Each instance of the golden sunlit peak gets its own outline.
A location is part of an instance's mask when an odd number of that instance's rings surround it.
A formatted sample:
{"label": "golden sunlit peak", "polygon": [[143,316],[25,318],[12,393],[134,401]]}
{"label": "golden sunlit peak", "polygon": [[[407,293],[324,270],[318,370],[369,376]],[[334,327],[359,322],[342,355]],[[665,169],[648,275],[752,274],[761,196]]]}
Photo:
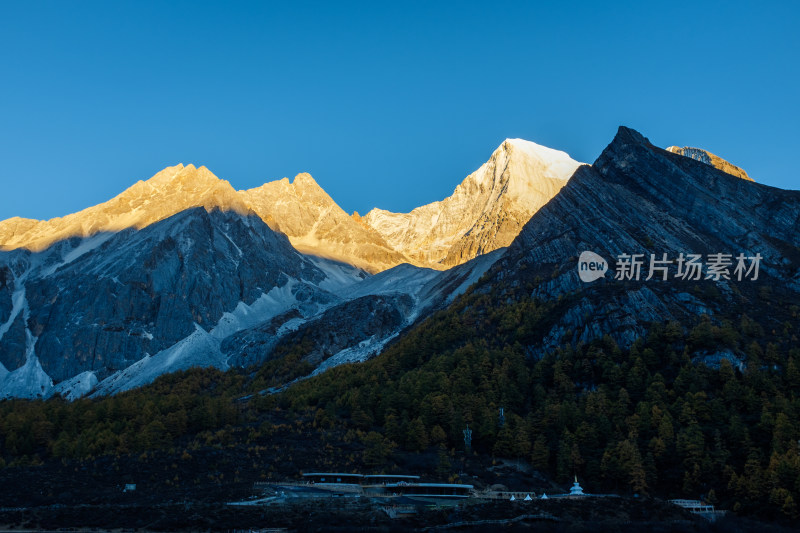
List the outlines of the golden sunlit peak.
{"label": "golden sunlit peak", "polygon": [[201,206],[211,209],[215,207],[245,215],[250,213],[250,208],[228,182],[218,178],[204,166],[178,164],[165,168],[146,181],[140,181],[116,197],[108,201],[67,216],[46,221],[35,221],[18,218],[0,222],[0,247],[5,250],[23,247],[33,251],[39,251],[60,240],[71,237],[88,237],[100,231],[116,232],[131,227],[142,228],[189,208]]}
{"label": "golden sunlit peak", "polygon": [[300,173],[296,175],[292,183],[293,185],[298,186],[318,186],[318,184],[309,173]]}
{"label": "golden sunlit peak", "polygon": [[183,164],[180,163],[174,166],[169,166],[160,171],[144,182],[151,185],[155,185],[163,183],[168,183],[179,173],[185,168]]}

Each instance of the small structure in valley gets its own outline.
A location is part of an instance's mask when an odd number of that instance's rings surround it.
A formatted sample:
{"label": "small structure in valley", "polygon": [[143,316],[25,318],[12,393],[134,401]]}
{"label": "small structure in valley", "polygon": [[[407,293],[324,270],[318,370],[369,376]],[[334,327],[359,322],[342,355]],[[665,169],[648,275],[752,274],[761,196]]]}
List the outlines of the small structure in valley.
{"label": "small structure in valley", "polygon": [[377,474],[373,475],[364,475],[363,478],[362,484],[367,485],[385,485],[389,483],[415,483],[419,481],[420,476],[414,475],[386,474]]}
{"label": "small structure in valley", "polygon": [[570,496],[583,496],[585,495],[582,488],[577,479],[577,476],[575,476],[573,485],[570,490]]}
{"label": "small structure in valley", "polygon": [[303,478],[308,482],[316,484],[360,484],[364,476],[360,474],[346,473],[314,472],[316,473],[306,473],[302,474]]}
{"label": "small structure in valley", "polygon": [[385,485],[385,492],[400,496],[419,497],[452,498],[469,498],[474,485],[466,484],[436,483],[404,483],[390,483]]}
{"label": "small structure in valley", "polygon": [[541,499],[560,498],[575,498],[598,497],[611,497],[616,495],[590,494],[585,493],[576,476],[575,475],[573,484],[570,489],[569,493],[558,494],[554,494],[549,496],[543,494]]}
{"label": "small structure in valley", "polygon": [[713,505],[707,503],[699,500],[674,499],[669,501],[670,503],[682,507],[692,513],[700,516],[712,522],[725,515],[727,511],[715,509]]}
{"label": "small structure in valley", "polygon": [[291,498],[364,497],[383,501],[388,500],[393,507],[409,500],[420,500],[428,503],[470,498],[473,494],[474,485],[446,483],[430,483],[420,482],[420,476],[404,474],[375,474],[363,475],[358,473],[336,472],[311,472],[302,474],[303,482],[285,481],[257,483],[253,486],[261,489],[263,494],[282,499]]}

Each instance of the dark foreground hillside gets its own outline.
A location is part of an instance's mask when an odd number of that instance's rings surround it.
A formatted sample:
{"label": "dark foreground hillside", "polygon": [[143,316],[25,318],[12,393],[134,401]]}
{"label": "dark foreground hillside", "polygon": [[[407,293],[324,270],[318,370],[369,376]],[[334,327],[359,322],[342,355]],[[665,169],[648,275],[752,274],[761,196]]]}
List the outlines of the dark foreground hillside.
{"label": "dark foreground hillside", "polygon": [[[652,326],[649,336],[625,351],[608,338],[531,362],[513,339],[536,327],[537,317],[547,317],[548,304],[520,304],[494,309],[484,295],[472,295],[433,317],[373,361],[341,367],[275,395],[245,394],[262,386],[263,375],[198,369],[165,377],[148,387],[100,400],[0,402],[0,426],[4,468],[0,468],[0,505],[5,523],[37,528],[82,526],[147,528],[155,530],[257,527],[272,509],[231,510],[222,504],[252,496],[253,482],[295,479],[302,470],[413,473],[430,480],[471,483],[480,489],[495,485],[538,493],[564,493],[576,472],[589,492],[619,494],[624,498],[600,501],[598,511],[625,501],[644,517],[653,517],[653,498],[705,498],[733,512],[729,526],[679,522],[668,513],[656,520],[668,530],[763,530],[768,523],[790,527],[794,522],[798,473],[796,419],[800,376],[796,350],[785,353],[759,341],[763,333],[746,321],[742,325],[749,335],[702,320],[684,334],[681,325]],[[718,368],[692,362],[685,354],[688,346],[727,345],[775,363],[741,370],[723,361]],[[359,509],[355,518],[335,513],[281,510],[279,517],[317,517],[325,528],[385,514]],[[500,502],[470,509],[469,520],[491,517],[515,518],[517,509]],[[596,530],[605,519],[588,517],[585,524],[544,523],[555,531]],[[658,530],[638,518],[612,519],[607,529]],[[471,451],[465,454],[461,430],[468,424],[474,430]],[[499,426],[497,405],[505,407],[505,424]],[[136,493],[122,493],[125,483],[137,483]],[[509,341],[495,349],[500,333]]]}

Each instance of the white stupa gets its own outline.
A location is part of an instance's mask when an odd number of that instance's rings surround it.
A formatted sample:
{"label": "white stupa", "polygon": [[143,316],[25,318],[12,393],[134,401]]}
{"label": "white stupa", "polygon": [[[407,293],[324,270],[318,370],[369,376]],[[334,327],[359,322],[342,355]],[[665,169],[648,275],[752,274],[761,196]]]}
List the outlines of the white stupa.
{"label": "white stupa", "polygon": [[583,490],[579,483],[577,479],[577,476],[575,476],[574,481],[574,483],[570,490],[570,496],[582,496],[584,495]]}

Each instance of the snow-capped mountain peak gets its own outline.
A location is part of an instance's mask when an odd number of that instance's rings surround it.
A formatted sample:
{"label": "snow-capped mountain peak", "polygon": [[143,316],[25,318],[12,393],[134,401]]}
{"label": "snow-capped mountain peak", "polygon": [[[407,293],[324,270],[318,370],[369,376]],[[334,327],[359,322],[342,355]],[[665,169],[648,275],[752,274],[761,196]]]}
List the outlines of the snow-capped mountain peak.
{"label": "snow-capped mountain peak", "polygon": [[419,207],[408,213],[395,213],[375,208],[361,219],[380,233],[390,245],[421,265],[442,268],[460,264],[479,255],[508,245],[531,216],[558,192],[581,163],[573,160],[564,152],[551,149],[523,139],[506,139],[479,169],[465,178],[448,198]]}
{"label": "snow-capped mountain peak", "polygon": [[527,140],[516,138],[510,138],[505,140],[499,149],[511,150],[520,152],[529,162],[538,161],[541,165],[542,175],[549,178],[568,179],[580,164],[571,158],[566,152],[550,148]]}

